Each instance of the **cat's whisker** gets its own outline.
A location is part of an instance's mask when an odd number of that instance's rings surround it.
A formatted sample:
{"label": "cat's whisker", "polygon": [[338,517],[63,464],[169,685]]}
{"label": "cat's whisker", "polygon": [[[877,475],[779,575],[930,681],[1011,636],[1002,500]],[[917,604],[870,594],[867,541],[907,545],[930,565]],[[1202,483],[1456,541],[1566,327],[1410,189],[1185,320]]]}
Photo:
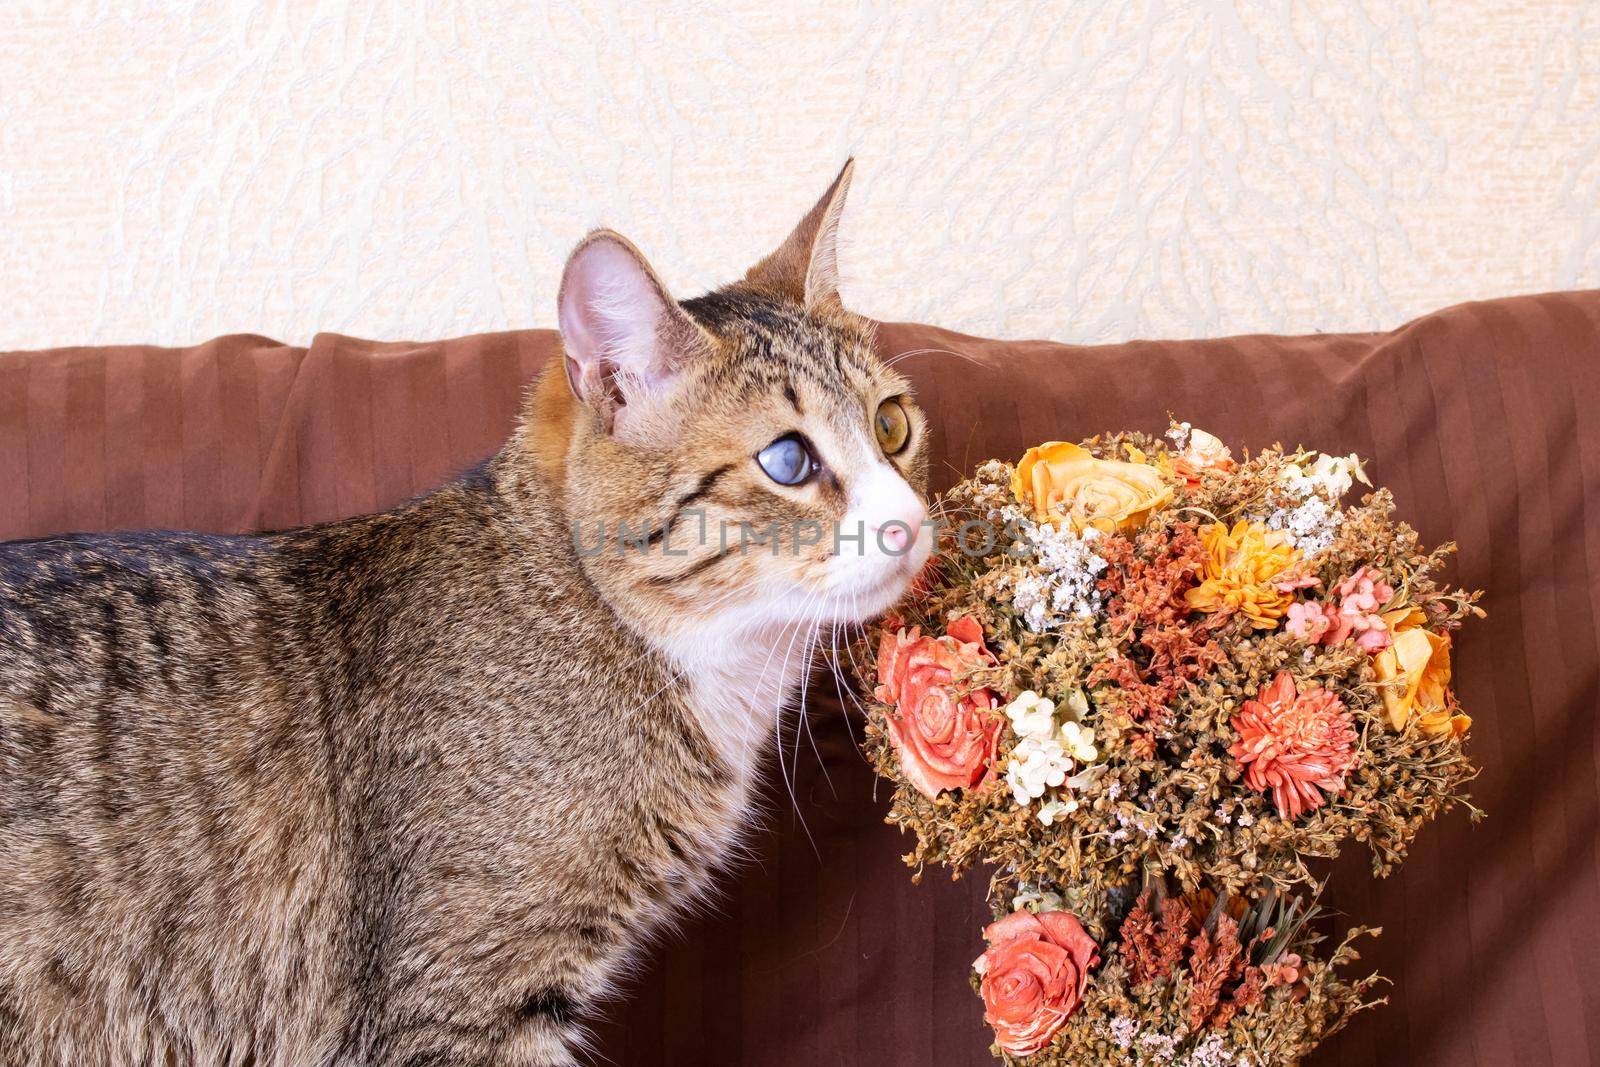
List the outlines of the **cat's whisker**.
{"label": "cat's whisker", "polygon": [[837,799],[837,793],[810,726],[808,698],[810,678],[816,667],[815,658],[821,639],[821,622],[814,622],[809,633],[801,665],[801,685],[797,711],[798,722],[795,750],[795,770],[798,771],[798,733],[803,726],[810,746],[831,792]]}
{"label": "cat's whisker", "polygon": [[[802,658],[798,667],[800,674],[800,698],[798,702],[798,722],[795,726],[795,770],[798,774],[798,758],[800,754],[800,724],[806,721],[805,702],[814,654],[814,640],[821,629],[821,624],[811,611],[811,605],[819,602],[826,591],[822,585],[818,585],[800,608],[800,617],[806,621],[797,636],[803,633]],[[789,655],[794,649],[794,641],[790,640],[790,648],[784,655],[784,673],[789,665]],[[810,723],[806,723],[806,729],[810,730]],[[813,743],[813,752],[817,748]]]}
{"label": "cat's whisker", "polygon": [[884,365],[889,368],[895,367],[898,363],[915,356],[934,354],[948,355],[965,361],[976,366],[983,366],[982,362],[968,355],[948,349],[927,347],[898,353],[886,360]]}
{"label": "cat's whisker", "polygon": [[844,626],[846,638],[849,638],[848,623],[842,623],[836,619],[832,623],[832,630],[830,636],[830,654],[828,658],[828,665],[834,680],[842,716],[854,749],[860,754],[860,743],[854,732],[847,700],[853,702],[858,709],[865,711],[853,687],[844,679],[842,667],[839,661],[840,649],[838,642],[841,626]]}
{"label": "cat's whisker", "polygon": [[[864,762],[869,762],[854,729],[851,719],[850,704],[866,720],[868,711],[858,692],[856,682],[852,679],[860,676],[860,669],[855,660],[853,648],[855,641],[852,630],[860,630],[864,637],[865,631],[859,620],[859,597],[852,591],[849,618],[835,623],[832,639],[833,653],[830,662],[840,700],[840,709],[855,752]],[[852,678],[847,679],[844,674],[844,666],[840,659],[841,652],[849,660]],[[844,638],[844,645],[839,644],[841,630]]]}
{"label": "cat's whisker", "polygon": [[[799,735],[802,725],[810,737],[809,719],[807,712],[807,700],[810,673],[814,667],[816,643],[820,637],[821,615],[813,616],[810,611],[811,605],[819,600],[827,590],[819,583],[812,595],[807,600],[800,613],[807,621],[801,661],[797,668],[800,673],[800,688],[797,706],[797,720],[793,768],[797,777],[798,767]],[[811,737],[811,746],[821,764],[820,754],[816,749],[814,737]]]}
{"label": "cat's whisker", "polygon": [[[857,678],[866,676],[855,656],[855,639],[848,639],[845,646],[845,652],[850,661],[852,670]],[[852,619],[859,620],[859,596],[852,593],[851,615]],[[863,639],[866,635],[864,624],[858,621],[848,624],[860,631]],[[865,707],[857,698],[858,707],[865,713]],[[849,633],[847,625],[847,638]]]}
{"label": "cat's whisker", "polygon": [[[826,667],[833,678],[840,700],[840,705],[843,710],[845,698],[837,662],[837,640],[840,623],[838,615],[841,607],[844,590],[835,590],[829,597],[823,616],[829,625],[828,650],[823,657]],[[836,800],[839,796],[819,751],[818,756],[831,792]],[[854,733],[846,712],[845,722],[853,747],[857,747]],[[819,626],[815,641],[819,650],[822,643],[822,634]],[[814,736],[811,744],[816,752]],[[810,729],[808,720],[807,728],[809,734]]]}
{"label": "cat's whisker", "polygon": [[[854,649],[855,641],[846,644],[846,650],[851,662],[853,671],[859,679],[867,676],[854,656]],[[872,801],[877,802],[879,784],[881,776],[874,774],[872,780]],[[864,642],[867,638],[866,626],[862,623],[858,622],[854,624],[861,633],[861,638]],[[853,596],[852,605],[852,618],[859,618],[860,613],[856,602],[857,598]],[[865,752],[858,747],[864,762],[871,763]],[[866,709],[863,704],[860,709],[866,716]]]}
{"label": "cat's whisker", "polygon": [[[779,695],[774,714],[774,730],[778,745],[778,763],[791,803],[791,808],[798,820],[817,858],[821,859],[820,851],[800,809],[795,783],[795,775],[791,775],[784,762],[783,749],[782,721],[784,699],[783,684],[787,675],[788,663],[796,642],[808,624],[806,612],[812,602],[821,592],[820,585],[811,590],[797,615],[796,621],[792,624],[794,629],[786,646],[778,677]],[[798,748],[798,733],[796,744]]]}
{"label": "cat's whisker", "polygon": [[[849,693],[849,698],[865,721],[867,717],[867,708],[857,693],[854,682],[843,680],[835,651],[835,682],[840,691],[841,713],[845,719],[846,726],[851,738],[853,748],[864,763],[870,763],[851,724],[849,709],[844,706],[845,693]],[[858,678],[864,676],[854,654],[855,639],[850,632],[852,628],[860,632],[864,641],[866,636],[865,625],[860,622],[859,593],[850,591],[851,607],[849,620],[843,624],[846,640],[843,651],[850,661],[853,674]],[[835,641],[837,650],[837,628],[835,629]]]}
{"label": "cat's whisker", "polygon": [[804,609],[816,593],[816,588],[806,588],[801,610],[791,622],[779,626],[778,633],[758,674],[756,689],[757,694],[764,692],[767,684],[767,678],[779,645],[783,640],[783,635],[794,629],[785,648],[785,656],[779,672],[776,706],[774,710],[774,723],[775,735],[778,745],[780,770],[784,772],[785,782],[792,801],[796,800],[793,785],[788,780],[782,757],[782,744],[781,721],[784,701],[783,680],[787,667],[787,661],[795,639],[806,624]]}
{"label": "cat's whisker", "polygon": [[[851,628],[861,629],[864,638],[864,630],[858,622],[848,621],[837,627],[834,635],[835,649],[834,661],[836,684],[841,686],[841,705],[846,713],[847,726],[849,726],[848,707],[843,707],[847,698],[859,713],[865,716],[866,708],[857,691],[854,682],[844,678],[843,667],[837,660],[841,652],[850,662],[852,672],[859,677],[861,672],[854,655],[853,646],[856,640]],[[838,643],[840,628],[843,631],[845,642],[841,649]],[[852,605],[852,616],[856,611]],[[854,738],[853,727],[849,727]]]}
{"label": "cat's whisker", "polygon": [[624,714],[623,719],[630,719],[636,714],[652,702],[663,693],[672,688],[688,673],[688,669],[684,668],[674,673],[668,681]]}
{"label": "cat's whisker", "polygon": [[[843,652],[850,663],[851,673],[858,679],[862,674],[861,665],[856,659],[856,641],[867,639],[867,627],[861,622],[845,622],[845,645],[843,645]],[[856,686],[851,682],[850,689],[850,696],[856,704],[856,710],[866,712],[867,708],[856,690]],[[851,616],[858,616],[858,607],[851,602]]]}

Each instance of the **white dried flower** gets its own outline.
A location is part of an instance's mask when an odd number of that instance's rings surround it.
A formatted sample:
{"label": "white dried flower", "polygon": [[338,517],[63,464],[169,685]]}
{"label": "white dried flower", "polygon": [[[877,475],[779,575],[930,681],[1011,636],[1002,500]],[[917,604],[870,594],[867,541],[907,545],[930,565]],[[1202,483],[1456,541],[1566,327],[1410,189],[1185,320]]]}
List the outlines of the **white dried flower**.
{"label": "white dried flower", "polygon": [[1092,762],[1098,758],[1098,751],[1094,743],[1095,737],[1093,729],[1080,726],[1077,722],[1070,721],[1063,724],[1060,729],[1061,743],[1066,752],[1079,762],[1086,763]]}
{"label": "white dried flower", "polygon": [[1065,900],[1057,893],[1024,887],[1013,897],[1012,906],[1013,911],[1027,910],[1035,914],[1042,912],[1066,910]]}
{"label": "white dried flower", "polygon": [[976,470],[976,475],[979,480],[992,483],[1003,482],[1009,483],[1011,471],[1010,466],[1001,460],[991,459],[979,466]]}
{"label": "white dried flower", "polygon": [[1177,1054],[1176,1040],[1172,1036],[1155,1033],[1146,1033],[1141,1035],[1139,1042],[1140,1051],[1153,1063],[1171,1063]]}
{"label": "white dried flower", "polygon": [[1206,1036],[1180,1061],[1181,1067],[1246,1067],[1250,1060],[1242,1057],[1227,1041],[1222,1034],[1213,1033]]}
{"label": "white dried flower", "polygon": [[1280,481],[1291,494],[1299,498],[1320,494],[1336,502],[1349,491],[1355,480],[1371,485],[1358,456],[1354,454],[1338,457],[1315,453],[1285,464],[1280,474]]}
{"label": "white dried flower", "polygon": [[1051,737],[1055,729],[1055,703],[1032,690],[1025,690],[1004,709],[1018,737],[1043,739]]}
{"label": "white dried flower", "polygon": [[1331,546],[1344,519],[1343,511],[1324,497],[1313,494],[1292,508],[1278,508],[1265,518],[1265,525],[1272,529],[1282,531],[1288,535],[1291,543],[1308,559],[1319,555]]}
{"label": "white dried flower", "polygon": [[1049,826],[1058,821],[1064,821],[1066,817],[1077,810],[1080,805],[1076,799],[1069,797],[1065,799],[1055,797],[1045,802],[1040,808],[1037,814],[1039,820],[1044,826]]}
{"label": "white dried flower", "polygon": [[998,512],[1012,530],[1018,531],[1024,545],[1031,553],[1031,571],[1017,580],[1013,593],[1013,607],[1035,633],[1057,628],[1071,618],[1090,618],[1100,611],[1102,601],[1095,584],[1108,563],[1093,550],[1101,533],[1091,528],[1079,534],[1066,527],[1034,523],[1015,508],[1003,508]]}
{"label": "white dried flower", "polygon": [[1041,796],[1049,789],[1062,785],[1073,769],[1073,762],[1059,742],[1052,738],[1027,737],[1015,747],[1008,763],[1006,779],[1017,804],[1026,805]]}

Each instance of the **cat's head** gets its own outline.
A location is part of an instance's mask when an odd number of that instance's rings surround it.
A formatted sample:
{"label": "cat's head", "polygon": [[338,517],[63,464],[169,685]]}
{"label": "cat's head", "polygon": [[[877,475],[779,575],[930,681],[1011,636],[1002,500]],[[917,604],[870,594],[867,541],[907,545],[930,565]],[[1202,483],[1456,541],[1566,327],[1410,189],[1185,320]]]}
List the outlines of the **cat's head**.
{"label": "cat's head", "polygon": [[850,165],[783,243],[734,284],[681,303],[673,299],[637,248],[616,233],[597,230],[577,246],[566,266],[558,304],[566,375],[553,370],[541,387],[547,405],[568,404],[568,432],[560,443],[563,504],[585,567],[608,600],[648,635],[738,634],[740,630],[865,620],[898,600],[928,557],[933,532],[925,524],[926,423],[904,379],[875,356],[870,321],[843,309],[838,293],[835,241],[851,170]]}

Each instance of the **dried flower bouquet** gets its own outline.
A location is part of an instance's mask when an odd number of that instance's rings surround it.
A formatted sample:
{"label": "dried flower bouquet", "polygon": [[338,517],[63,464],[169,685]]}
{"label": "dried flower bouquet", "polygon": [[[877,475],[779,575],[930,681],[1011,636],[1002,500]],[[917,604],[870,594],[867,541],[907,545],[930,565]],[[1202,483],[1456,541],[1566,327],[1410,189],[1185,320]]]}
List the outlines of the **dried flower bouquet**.
{"label": "dried flower bouquet", "polygon": [[[1372,979],[1345,981],[1334,969],[1356,958],[1348,939],[1323,956],[1301,909],[1285,931],[1285,901],[1316,886],[1316,865],[1352,840],[1367,846],[1379,876],[1398,863],[1421,824],[1460,802],[1475,771],[1463,748],[1470,724],[1450,688],[1451,635],[1477,609],[1477,595],[1444,584],[1439,573],[1451,545],[1427,552],[1381,488],[1346,504],[1356,481],[1370,485],[1358,459],[1276,447],[1237,461],[1215,436],[1175,423],[1165,440],[1131,432],[1031,448],[1016,465],[991,460],[940,499],[940,552],[913,594],[871,637],[867,754],[896,788],[889,819],[915,838],[909,864],[989,865],[997,919],[975,973],[1002,1056],[1031,1064],[1269,1064],[1296,1061],[1364,1005]],[[1198,919],[1192,902],[1210,896],[1223,910]]]}

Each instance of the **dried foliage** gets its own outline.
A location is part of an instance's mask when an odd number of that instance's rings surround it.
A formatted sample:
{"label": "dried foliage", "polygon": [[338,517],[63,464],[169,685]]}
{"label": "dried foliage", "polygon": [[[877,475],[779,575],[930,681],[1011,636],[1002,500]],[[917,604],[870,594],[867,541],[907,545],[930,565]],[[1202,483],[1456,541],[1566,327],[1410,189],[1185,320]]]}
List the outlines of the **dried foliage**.
{"label": "dried foliage", "polygon": [[[1102,770],[1077,796],[1079,808],[1065,824],[1045,826],[999,785],[929,798],[904,785],[882,727],[889,708],[872,701],[865,748],[879,772],[897,785],[889,819],[916,839],[907,861],[919,870],[932,862],[959,872],[976,863],[993,864],[996,893],[1022,883],[1071,886],[1095,899],[1151,866],[1171,871],[1188,890],[1209,882],[1229,891],[1315,882],[1311,861],[1334,857],[1351,839],[1370,848],[1374,875],[1385,875],[1401,860],[1420,825],[1468,799],[1464,788],[1476,774],[1458,736],[1432,737],[1415,727],[1390,729],[1371,655],[1352,644],[1312,645],[1282,630],[1255,630],[1242,615],[1189,613],[1182,595],[1196,584],[1197,524],[1271,514],[1283,503],[1275,494],[1285,456],[1270,450],[1195,488],[1185,488],[1135,536],[1101,536],[1096,546],[1109,564],[1097,581],[1103,610],[1037,633],[1013,607],[1014,590],[1040,564],[998,539],[987,555],[963,554],[951,529],[925,594],[903,605],[891,623],[940,634],[949,619],[965,615],[977,618],[1000,665],[975,680],[1003,695],[1088,691]],[[1358,740],[1358,758],[1342,793],[1298,821],[1280,819],[1269,797],[1242,788],[1230,718],[1281,671],[1332,690],[1350,713]],[[1365,565],[1383,569],[1438,632],[1449,632],[1474,611],[1476,596],[1439,584],[1438,573],[1452,546],[1422,552],[1415,531],[1393,517],[1392,497],[1381,488],[1347,509],[1328,548],[1311,561],[1324,591]],[[1010,500],[1010,465],[991,463],[947,494],[941,505],[952,527],[968,519],[1004,524]],[[1091,446],[1108,455],[1131,443],[1148,456],[1165,450],[1151,438],[1129,435]],[[1003,738],[996,766],[1004,767],[1015,737]]]}
{"label": "dried foliage", "polygon": [[[1007,727],[983,785],[928,795],[908,785],[885,723],[904,712],[881,688],[870,703],[864,750],[895,791],[888,818],[915,842],[905,860],[920,874],[931,863],[959,873],[987,864],[992,901],[1056,892],[1107,950],[1085,998],[1049,1049],[1025,1060],[1031,1064],[1260,1064],[1292,1062],[1363,1007],[1372,979],[1348,983],[1333,972],[1357,957],[1348,938],[1321,960],[1302,914],[1291,940],[1225,912],[1196,925],[1187,902],[1207,895],[1232,901],[1251,920],[1319,882],[1318,866],[1353,840],[1369,849],[1375,876],[1394,869],[1422,824],[1468,799],[1465,789],[1476,773],[1464,750],[1466,720],[1447,688],[1448,636],[1475,613],[1477,595],[1450,587],[1440,576],[1452,545],[1426,551],[1382,488],[1343,504],[1356,462],[1278,447],[1237,462],[1187,445],[1187,427],[1174,427],[1175,446],[1142,434],[1122,434],[1060,447],[1076,481],[1134,463],[1156,467],[1172,487],[1170,500],[1133,520],[1081,530],[1050,521],[1027,487],[1043,485],[1036,449],[1017,468],[992,460],[939,501],[945,529],[935,566],[857,660],[870,664],[885,632],[939,635],[958,617],[977,620],[991,661],[960,682],[992,692],[1000,709],[1026,692],[1049,698],[1093,740],[1093,758],[1076,760],[1073,776],[1032,800],[1006,786],[1013,753],[1032,743]],[[1312,810],[1287,809],[1243,780],[1234,718],[1247,701],[1260,700],[1274,683],[1314,710],[1282,730],[1311,730],[1317,716],[1338,716],[1339,760],[1334,765],[1312,748],[1262,765],[1315,776]],[[1437,687],[1417,689],[1417,670],[1383,672],[1383,647],[1408,627],[1423,630],[1440,654],[1427,668]],[[1261,966],[1292,954],[1304,959],[1296,982],[1287,987]],[[1273,717],[1256,714],[1252,741],[1293,747],[1300,735],[1272,736]],[[1153,878],[1172,885],[1177,897],[1135,896]]]}
{"label": "dried foliage", "polygon": [[1372,992],[1384,980],[1373,974],[1353,979],[1341,975],[1360,959],[1353,942],[1381,931],[1364,928],[1352,929],[1330,953],[1313,927],[1322,915],[1298,901],[1274,895],[1233,915],[1229,910],[1214,910],[1208,920],[1197,920],[1186,902],[1171,897],[1161,904],[1158,924],[1147,892],[1114,932],[1113,946],[1078,1007],[1044,1051],[1022,1059],[995,1052],[1004,1063],[1040,1067],[1262,1067],[1297,1062],[1362,1011],[1384,1002]]}

